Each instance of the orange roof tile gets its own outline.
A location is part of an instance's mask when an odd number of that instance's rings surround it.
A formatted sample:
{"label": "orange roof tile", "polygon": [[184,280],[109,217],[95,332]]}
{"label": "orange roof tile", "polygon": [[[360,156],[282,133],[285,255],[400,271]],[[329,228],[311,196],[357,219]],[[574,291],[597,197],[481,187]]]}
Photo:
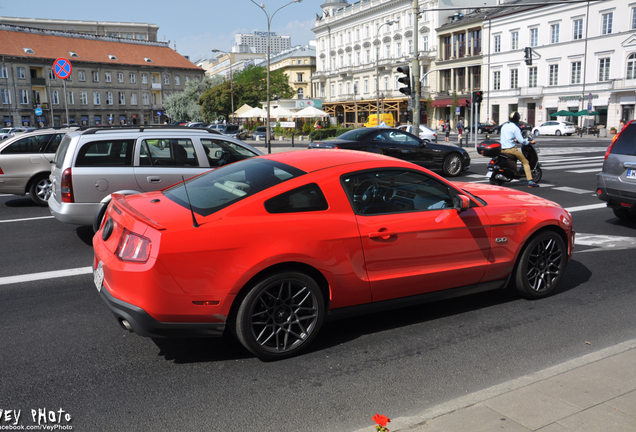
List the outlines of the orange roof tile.
{"label": "orange roof tile", "polygon": [[[39,59],[48,59],[52,62],[59,57],[66,58],[72,62],[89,62],[116,65],[129,65],[166,68],[177,68],[204,71],[168,46],[159,46],[150,44],[107,41],[99,38],[66,37],[41,33],[33,33],[0,29],[0,55],[15,57]],[[23,48],[31,48],[35,54],[25,54]],[[77,53],[79,57],[70,57],[69,51]],[[114,55],[118,60],[110,60],[108,55]],[[152,63],[145,62],[144,58],[150,58]]]}

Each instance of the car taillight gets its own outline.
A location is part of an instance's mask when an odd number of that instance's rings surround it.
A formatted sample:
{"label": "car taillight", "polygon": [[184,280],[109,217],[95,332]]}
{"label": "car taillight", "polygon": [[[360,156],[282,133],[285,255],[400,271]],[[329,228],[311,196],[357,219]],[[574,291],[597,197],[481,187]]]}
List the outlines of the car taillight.
{"label": "car taillight", "polygon": [[4,173],[1,168],[0,166],[0,175],[3,175]]}
{"label": "car taillight", "polygon": [[151,242],[149,239],[133,233],[125,229],[115,254],[123,261],[138,262],[146,262],[149,258],[151,247]]}
{"label": "car taillight", "polygon": [[69,203],[74,203],[74,199],[72,181],[72,171],[70,167],[63,172],[61,179],[61,183],[60,186],[62,202]]}

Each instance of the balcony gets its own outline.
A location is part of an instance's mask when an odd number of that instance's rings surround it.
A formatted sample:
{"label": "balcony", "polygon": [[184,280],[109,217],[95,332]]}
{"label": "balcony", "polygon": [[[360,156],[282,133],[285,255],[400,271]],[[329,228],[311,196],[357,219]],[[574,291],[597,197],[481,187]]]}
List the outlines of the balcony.
{"label": "balcony", "polygon": [[162,88],[162,84],[160,83],[152,83],[152,90],[161,90]]}
{"label": "balcony", "polygon": [[46,86],[46,82],[45,78],[33,78],[32,76],[31,81],[31,85],[34,86]]}
{"label": "balcony", "polygon": [[636,89],[636,79],[616,79],[612,81],[612,90],[632,90]]}
{"label": "balcony", "polygon": [[539,97],[543,96],[543,86],[536,86],[534,87],[521,87],[519,96],[524,97]]}

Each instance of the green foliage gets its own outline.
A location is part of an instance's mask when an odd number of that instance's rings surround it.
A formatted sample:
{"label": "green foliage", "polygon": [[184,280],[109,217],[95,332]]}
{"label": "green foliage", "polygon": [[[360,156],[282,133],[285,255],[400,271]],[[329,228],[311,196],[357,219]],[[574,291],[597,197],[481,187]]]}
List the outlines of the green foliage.
{"label": "green foliage", "polygon": [[307,134],[311,131],[311,127],[309,122],[305,122],[303,125],[302,130],[303,134]]}
{"label": "green foliage", "polygon": [[205,77],[199,82],[192,80],[187,83],[183,92],[175,93],[166,99],[163,104],[168,117],[174,120],[193,121],[203,121],[203,116],[198,101],[200,96],[208,89],[214,85],[214,81],[207,77]]}
{"label": "green foliage", "polygon": [[324,139],[327,138],[331,138],[336,137],[352,129],[353,128],[341,128],[337,127],[339,128],[335,128],[317,129],[310,132],[309,136],[311,141]]}
{"label": "green foliage", "polygon": [[210,122],[217,118],[227,118],[231,113],[232,102],[231,97],[231,81],[226,81],[205,91],[200,97],[198,101],[205,121]]}

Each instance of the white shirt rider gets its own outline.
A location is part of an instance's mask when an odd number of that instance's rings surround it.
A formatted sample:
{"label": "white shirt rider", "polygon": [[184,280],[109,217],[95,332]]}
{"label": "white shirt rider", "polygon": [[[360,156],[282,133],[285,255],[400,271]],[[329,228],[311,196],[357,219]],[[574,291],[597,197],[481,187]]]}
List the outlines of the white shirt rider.
{"label": "white shirt rider", "polygon": [[508,149],[516,147],[516,141],[524,145],[530,142],[522,136],[520,128],[516,124],[510,121],[503,124],[501,128],[500,137],[500,142],[503,149]]}

